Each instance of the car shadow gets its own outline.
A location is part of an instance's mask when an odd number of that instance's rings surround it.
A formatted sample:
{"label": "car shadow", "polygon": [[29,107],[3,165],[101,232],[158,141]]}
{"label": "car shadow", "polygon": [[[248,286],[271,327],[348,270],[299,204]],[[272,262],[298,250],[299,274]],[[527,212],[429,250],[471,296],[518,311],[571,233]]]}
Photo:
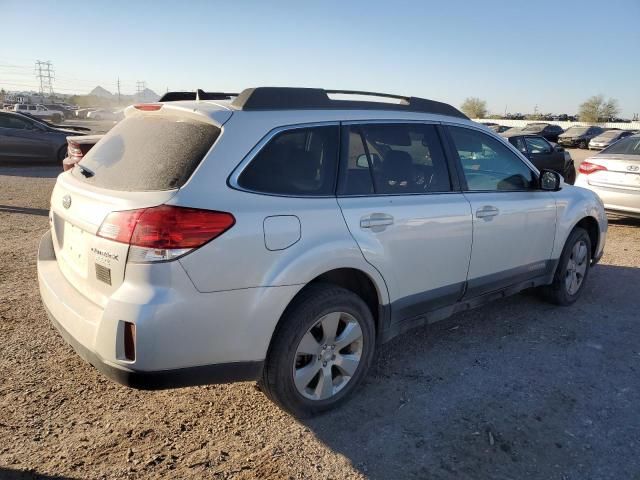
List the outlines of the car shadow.
{"label": "car shadow", "polygon": [[608,223],[614,225],[627,226],[636,227],[640,227],[640,218],[624,217],[617,217],[615,218],[608,218]]}
{"label": "car shadow", "polygon": [[[352,400],[328,414],[302,421],[329,448],[350,460],[353,466],[368,478],[574,478],[631,478],[640,471],[637,449],[640,425],[634,406],[640,403],[639,364],[640,323],[637,319],[637,306],[630,301],[640,280],[640,269],[607,265],[594,267],[579,301],[571,307],[554,306],[527,292],[455,316],[444,321],[401,335],[379,349],[372,371]],[[615,434],[615,448],[610,444]]]}
{"label": "car shadow", "polygon": [[0,205],[0,213],[13,213],[34,215],[47,217],[49,213],[48,209],[32,208],[15,206],[5,205]]}
{"label": "car shadow", "polygon": [[63,166],[47,164],[49,165],[21,165],[21,166],[4,162],[0,162],[0,176],[13,176],[20,177],[43,178],[56,178],[59,174],[63,172],[62,167]]}
{"label": "car shadow", "polygon": [[35,471],[31,470],[17,470],[9,469],[5,467],[0,467],[0,479],[5,480],[74,480],[73,477],[40,474]]}

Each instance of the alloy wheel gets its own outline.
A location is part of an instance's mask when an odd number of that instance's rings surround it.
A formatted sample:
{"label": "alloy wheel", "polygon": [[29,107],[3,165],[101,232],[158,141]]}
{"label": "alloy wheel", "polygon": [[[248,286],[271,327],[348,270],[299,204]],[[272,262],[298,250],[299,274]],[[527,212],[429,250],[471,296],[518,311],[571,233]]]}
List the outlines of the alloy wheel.
{"label": "alloy wheel", "polygon": [[359,323],[353,315],[343,312],[332,312],[321,317],[305,334],[299,342],[294,359],[293,372],[294,383],[298,392],[305,397],[312,400],[325,400],[334,396],[347,385],[354,375],[360,363],[363,347],[363,333]]}
{"label": "alloy wheel", "polygon": [[567,264],[565,276],[565,287],[569,295],[573,296],[578,292],[583,282],[586,271],[588,266],[587,263],[588,252],[586,243],[583,239],[574,244],[569,258]]}

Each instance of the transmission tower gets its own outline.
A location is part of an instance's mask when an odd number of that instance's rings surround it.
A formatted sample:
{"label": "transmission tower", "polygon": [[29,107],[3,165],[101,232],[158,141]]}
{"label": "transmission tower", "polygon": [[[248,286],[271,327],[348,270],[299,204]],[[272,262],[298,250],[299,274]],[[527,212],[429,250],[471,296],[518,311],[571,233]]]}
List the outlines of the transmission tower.
{"label": "transmission tower", "polygon": [[53,89],[54,71],[52,68],[52,63],[49,61],[43,61],[37,60],[35,66],[35,75],[39,82],[40,87],[39,94],[44,95],[46,91],[51,95],[53,95]]}
{"label": "transmission tower", "polygon": [[136,91],[137,95],[140,95],[146,88],[146,81],[136,81]]}

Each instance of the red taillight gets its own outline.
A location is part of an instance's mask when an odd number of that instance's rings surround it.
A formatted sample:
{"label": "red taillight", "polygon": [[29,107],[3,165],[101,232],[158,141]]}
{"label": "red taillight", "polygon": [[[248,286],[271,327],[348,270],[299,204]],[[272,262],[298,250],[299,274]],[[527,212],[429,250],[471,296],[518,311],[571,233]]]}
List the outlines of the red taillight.
{"label": "red taillight", "polygon": [[67,152],[69,157],[74,157],[72,158],[80,159],[83,157],[84,153],[80,146],[80,145],[75,142],[71,141],[68,141],[68,145]]}
{"label": "red taillight", "polygon": [[235,222],[234,216],[229,213],[165,205],[143,209],[112,212],[105,219],[99,229],[97,235],[101,237],[135,246],[153,249],[189,249],[199,247],[219,236],[233,226]]}
{"label": "red taillight", "polygon": [[138,104],[134,105],[134,108],[143,111],[156,111],[161,109],[163,105],[161,104]]}
{"label": "red taillight", "polygon": [[579,168],[579,172],[583,174],[588,175],[597,171],[605,171],[608,169],[607,168],[601,165],[588,162],[584,161],[580,164]]}

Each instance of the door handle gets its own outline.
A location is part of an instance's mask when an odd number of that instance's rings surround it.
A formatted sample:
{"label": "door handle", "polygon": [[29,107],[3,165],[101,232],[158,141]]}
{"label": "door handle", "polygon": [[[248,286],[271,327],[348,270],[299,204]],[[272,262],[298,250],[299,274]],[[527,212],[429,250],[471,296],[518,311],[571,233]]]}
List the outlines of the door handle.
{"label": "door handle", "polygon": [[393,216],[387,214],[381,213],[373,213],[372,215],[365,216],[360,219],[360,228],[368,228],[383,227],[387,226],[392,225],[394,221]]}
{"label": "door handle", "polygon": [[479,218],[490,218],[498,215],[499,213],[499,209],[493,206],[485,206],[476,210],[476,217]]}

